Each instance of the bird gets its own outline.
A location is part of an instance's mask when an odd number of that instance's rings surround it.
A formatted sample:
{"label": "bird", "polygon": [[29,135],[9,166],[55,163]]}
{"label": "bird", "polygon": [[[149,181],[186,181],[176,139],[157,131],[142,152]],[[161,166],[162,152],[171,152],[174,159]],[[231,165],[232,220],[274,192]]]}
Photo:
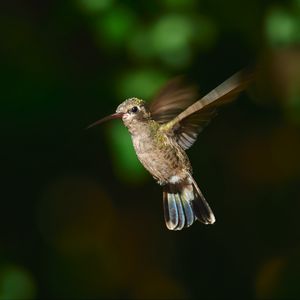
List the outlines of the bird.
{"label": "bird", "polygon": [[195,142],[199,134],[215,115],[218,107],[234,100],[241,91],[245,90],[253,79],[253,72],[241,70],[230,77],[203,97],[196,101],[197,93],[195,86],[188,85],[184,82],[183,77],[177,77],[166,84],[158,93],[150,103],[135,97],[127,99],[117,107],[116,112],[93,123],[86,128],[90,128],[113,119],[121,119],[129,131],[136,154],[141,163],[163,189],[163,208],[166,227],[170,230],[180,230],[191,226],[197,220],[204,224],[213,224],[217,219],[193,177],[192,167],[186,152]]}

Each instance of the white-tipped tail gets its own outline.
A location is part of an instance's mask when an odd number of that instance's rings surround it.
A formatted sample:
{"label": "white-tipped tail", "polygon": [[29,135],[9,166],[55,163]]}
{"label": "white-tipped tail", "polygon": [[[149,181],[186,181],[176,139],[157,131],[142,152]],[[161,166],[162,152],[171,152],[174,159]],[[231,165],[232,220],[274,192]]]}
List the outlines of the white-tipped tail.
{"label": "white-tipped tail", "polygon": [[215,221],[215,217],[212,211],[200,190],[193,178],[190,176],[184,180],[180,182],[174,183],[170,183],[164,186],[163,193],[163,199],[164,213],[166,225],[168,229],[173,230],[180,230],[186,227],[191,226],[196,219],[205,224],[213,224]]}

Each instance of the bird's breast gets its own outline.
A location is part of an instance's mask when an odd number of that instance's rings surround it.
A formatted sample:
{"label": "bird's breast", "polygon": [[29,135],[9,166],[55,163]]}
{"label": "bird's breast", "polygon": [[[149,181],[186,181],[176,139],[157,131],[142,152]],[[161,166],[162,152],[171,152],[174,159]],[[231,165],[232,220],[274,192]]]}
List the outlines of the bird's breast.
{"label": "bird's breast", "polygon": [[158,180],[162,183],[167,182],[171,177],[175,175],[186,174],[186,171],[189,171],[190,165],[187,157],[185,153],[178,145],[174,145],[170,139],[166,136],[162,135],[153,135],[149,131],[147,135],[144,131],[144,133],[139,135],[132,135],[132,139],[135,150],[138,157],[141,162],[148,171],[152,174],[154,178]]}

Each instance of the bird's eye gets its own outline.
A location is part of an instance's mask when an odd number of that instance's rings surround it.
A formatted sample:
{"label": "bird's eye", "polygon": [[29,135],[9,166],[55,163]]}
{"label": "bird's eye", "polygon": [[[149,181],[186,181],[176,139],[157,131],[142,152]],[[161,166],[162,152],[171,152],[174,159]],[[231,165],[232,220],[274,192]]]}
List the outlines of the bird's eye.
{"label": "bird's eye", "polygon": [[133,113],[136,113],[138,111],[138,107],[137,106],[133,106],[135,107],[132,107],[130,111]]}

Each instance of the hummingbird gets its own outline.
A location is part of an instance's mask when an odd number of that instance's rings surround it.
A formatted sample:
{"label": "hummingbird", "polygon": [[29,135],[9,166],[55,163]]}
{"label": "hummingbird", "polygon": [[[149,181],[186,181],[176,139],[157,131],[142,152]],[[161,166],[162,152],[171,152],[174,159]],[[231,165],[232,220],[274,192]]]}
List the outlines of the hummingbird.
{"label": "hummingbird", "polygon": [[251,81],[253,76],[250,72],[241,71],[236,73],[199,100],[195,101],[197,94],[195,87],[190,85],[185,85],[180,76],[168,82],[159,92],[150,104],[143,100],[135,97],[127,99],[118,106],[115,113],[95,122],[86,128],[89,128],[112,119],[122,119],[130,134],[135,151],[139,160],[146,169],[163,189],[163,205],[166,227],[170,230],[180,230],[193,224],[196,219],[205,224],[213,224],[216,220],[214,214],[193,177],[191,164],[185,151],[193,145],[198,135],[215,115],[218,107],[235,99],[239,93],[245,89]]}

